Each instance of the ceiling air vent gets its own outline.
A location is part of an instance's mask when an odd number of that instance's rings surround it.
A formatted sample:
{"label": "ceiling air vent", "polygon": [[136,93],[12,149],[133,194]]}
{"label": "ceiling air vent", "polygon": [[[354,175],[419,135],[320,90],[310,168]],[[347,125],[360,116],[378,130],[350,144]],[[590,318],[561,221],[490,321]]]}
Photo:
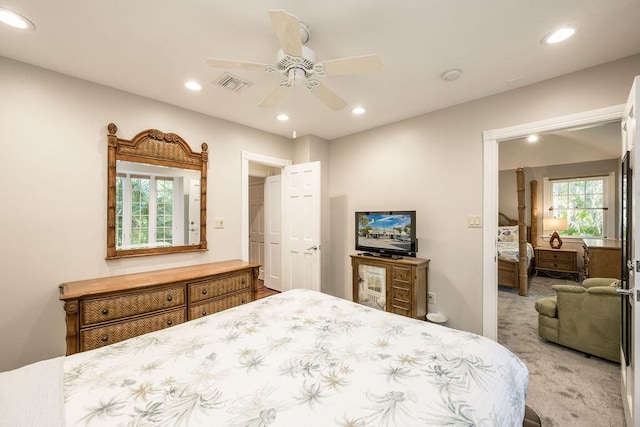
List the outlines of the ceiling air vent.
{"label": "ceiling air vent", "polygon": [[246,87],[251,86],[252,83],[242,79],[227,72],[225,72],[215,83],[218,85],[234,92],[238,92]]}

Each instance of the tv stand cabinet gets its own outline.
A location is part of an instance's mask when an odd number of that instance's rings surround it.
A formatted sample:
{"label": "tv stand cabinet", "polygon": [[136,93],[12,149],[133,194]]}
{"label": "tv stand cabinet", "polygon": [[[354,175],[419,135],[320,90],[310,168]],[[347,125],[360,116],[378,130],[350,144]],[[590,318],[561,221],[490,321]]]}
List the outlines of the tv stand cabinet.
{"label": "tv stand cabinet", "polygon": [[413,318],[424,319],[427,312],[428,278],[428,268],[430,260],[426,259],[406,257],[401,259],[394,259],[361,255],[351,255],[353,286],[353,302],[363,303],[360,298],[360,286],[369,287],[376,293],[383,284],[385,291],[384,302],[380,301],[378,308],[390,312]]}

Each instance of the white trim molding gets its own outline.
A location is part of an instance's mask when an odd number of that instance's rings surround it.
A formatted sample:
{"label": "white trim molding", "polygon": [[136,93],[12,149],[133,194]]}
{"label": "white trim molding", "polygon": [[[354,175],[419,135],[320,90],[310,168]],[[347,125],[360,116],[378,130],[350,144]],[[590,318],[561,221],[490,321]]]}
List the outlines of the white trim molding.
{"label": "white trim molding", "polygon": [[625,103],[613,106],[514,126],[498,129],[483,131],[483,214],[484,218],[483,243],[483,336],[497,341],[498,333],[498,323],[497,298],[498,300],[496,246],[498,206],[498,142],[512,139],[521,138],[533,133],[537,134],[547,132],[614,121],[623,119],[625,108]]}
{"label": "white trim molding", "polygon": [[242,151],[241,180],[241,197],[242,201],[241,218],[242,224],[241,228],[242,248],[242,260],[249,261],[249,174],[250,170],[249,163],[256,163],[268,166],[282,168],[291,165],[293,161],[286,159],[282,159],[244,151]]}

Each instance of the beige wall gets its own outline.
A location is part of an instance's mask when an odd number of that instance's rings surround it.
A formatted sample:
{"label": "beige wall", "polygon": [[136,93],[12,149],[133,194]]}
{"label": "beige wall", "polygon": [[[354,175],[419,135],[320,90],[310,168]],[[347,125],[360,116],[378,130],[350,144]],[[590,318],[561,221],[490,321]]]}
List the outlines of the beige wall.
{"label": "beige wall", "polygon": [[[30,66],[0,57],[0,159],[2,166],[0,217],[0,280],[3,296],[0,300],[0,371],[13,368],[38,360],[63,354],[65,350],[63,305],[58,299],[58,286],[61,282],[187,265],[241,257],[241,150],[282,158],[292,158],[292,144],[288,139],[109,88]],[[198,152],[203,141],[209,144],[208,215],[210,225],[215,217],[225,217],[225,229],[207,228],[209,249],[206,253],[166,255],[106,261],[106,127],[109,122],[117,123],[120,137],[130,138],[143,129],[152,128],[179,134]]]}
{"label": "beige wall", "polygon": [[[329,228],[329,245],[323,245],[323,256],[329,267],[323,267],[323,290],[351,299],[351,273],[349,255],[354,252],[354,210],[413,209],[418,211],[419,256],[432,259],[429,275],[430,290],[437,292],[438,305],[429,309],[447,314],[453,327],[482,333],[482,229],[466,228],[466,215],[482,213],[482,131],[623,103],[634,76],[640,74],[640,55],[367,131],[326,143],[309,136],[298,148],[290,140],[130,94],[0,58],[0,160],[2,164],[0,233],[3,237],[0,264],[3,298],[0,304],[1,371],[64,353],[64,324],[57,286],[61,282],[241,257],[240,172],[242,150],[274,157],[323,161],[323,177],[327,178],[329,221],[323,229]],[[196,151],[204,140],[210,146],[208,217],[225,217],[225,229],[208,228],[209,251],[202,254],[183,254],[105,261],[106,217],[106,124],[112,120],[120,127],[119,136],[131,137],[140,130],[153,127],[181,135]]]}
{"label": "beige wall", "polygon": [[339,296],[351,298],[351,275],[349,255],[354,252],[354,210],[417,209],[417,236],[419,240],[419,257],[431,259],[429,278],[429,290],[437,293],[437,305],[429,307],[430,311],[438,311],[448,315],[450,326],[482,334],[482,229],[466,227],[466,216],[482,214],[483,168],[482,131],[505,127],[625,103],[634,77],[640,73],[640,55],[629,58],[399,122],[332,141],[330,145],[331,176],[330,187],[332,234],[332,281],[345,284]]}

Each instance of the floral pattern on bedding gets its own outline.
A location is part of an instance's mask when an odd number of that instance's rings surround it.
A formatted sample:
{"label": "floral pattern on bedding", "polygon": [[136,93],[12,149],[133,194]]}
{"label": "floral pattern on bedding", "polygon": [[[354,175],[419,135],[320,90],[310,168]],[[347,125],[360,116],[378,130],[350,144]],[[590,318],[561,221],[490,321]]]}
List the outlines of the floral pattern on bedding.
{"label": "floral pattern on bedding", "polygon": [[293,290],[167,329],[66,358],[64,380],[66,426],[417,426],[522,426],[528,371],[522,361],[501,345],[477,335],[387,313],[313,291]]}
{"label": "floral pattern on bedding", "polygon": [[[497,242],[498,257],[500,258],[515,261],[519,261],[520,254],[519,253],[519,243],[517,242],[514,243],[510,242]],[[527,266],[529,265],[534,257],[534,251],[533,247],[531,243],[527,243]]]}

